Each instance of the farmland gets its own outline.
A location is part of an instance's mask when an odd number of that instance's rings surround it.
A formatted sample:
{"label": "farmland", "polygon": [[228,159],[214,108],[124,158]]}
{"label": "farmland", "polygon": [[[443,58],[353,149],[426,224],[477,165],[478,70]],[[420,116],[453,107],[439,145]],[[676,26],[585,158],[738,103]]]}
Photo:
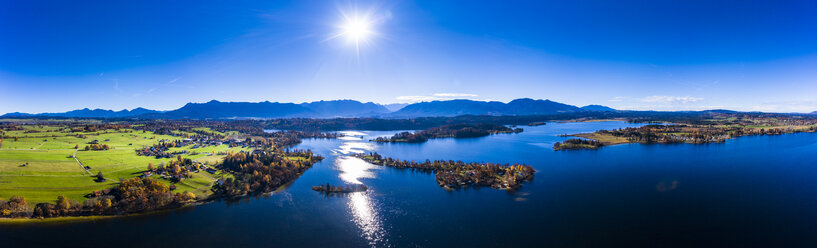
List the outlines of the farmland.
{"label": "farmland", "polygon": [[[2,145],[0,149],[0,199],[8,199],[13,195],[24,196],[31,207],[40,202],[54,202],[60,194],[81,203],[89,193],[110,188],[120,180],[139,176],[148,169],[149,164],[160,166],[176,158],[160,158],[136,155],[135,149],[156,144],[162,140],[179,140],[192,133],[178,132],[161,135],[148,131],[142,131],[131,129],[106,129],[89,132],[78,132],[62,125],[18,125],[15,130],[4,130]],[[211,194],[210,187],[221,176],[219,171],[214,174],[202,170],[183,180],[173,182],[157,175],[149,176],[173,186],[177,192],[191,191],[201,198]],[[201,146],[188,145],[183,147],[173,147],[170,151],[184,158],[212,165],[217,163],[227,151],[239,152],[241,147],[231,148],[227,145]],[[85,146],[95,143],[110,146],[109,150],[84,150]],[[105,181],[97,180],[97,175],[100,171],[104,175]],[[198,131],[220,133],[206,128],[197,128]]]}

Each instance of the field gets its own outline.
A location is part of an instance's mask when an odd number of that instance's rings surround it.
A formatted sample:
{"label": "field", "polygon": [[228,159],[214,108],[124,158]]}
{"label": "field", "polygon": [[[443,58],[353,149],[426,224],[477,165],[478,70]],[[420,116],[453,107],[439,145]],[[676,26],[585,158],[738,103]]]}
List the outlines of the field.
{"label": "field", "polygon": [[[43,202],[54,202],[58,195],[65,195],[70,199],[82,202],[86,199],[85,195],[97,190],[109,189],[121,179],[132,178],[141,175],[151,163],[157,166],[168,162],[171,158],[158,159],[146,156],[138,156],[135,149],[153,145],[164,139],[177,141],[183,137],[167,135],[157,135],[153,133],[126,129],[115,130],[111,129],[92,132],[74,132],[61,126],[29,125],[22,125],[22,130],[9,130],[5,132],[0,151],[0,199],[7,199],[14,195],[25,196],[30,206]],[[203,198],[211,194],[210,187],[222,175],[209,173],[202,170],[191,177],[174,184],[157,175],[150,176],[176,187],[176,192],[190,191]],[[227,145],[192,148],[192,146],[171,148],[170,152],[187,151],[182,157],[212,165],[219,162],[225,152],[230,151],[236,152],[242,150],[240,146],[231,148]],[[111,150],[85,151],[84,147],[93,141],[110,146]],[[103,182],[96,181],[96,174],[101,171],[107,180]]]}
{"label": "field", "polygon": [[581,133],[579,134],[574,134],[569,136],[573,136],[578,137],[599,141],[605,145],[614,145],[619,144],[630,143],[626,138],[618,137],[609,134],[597,133]]}

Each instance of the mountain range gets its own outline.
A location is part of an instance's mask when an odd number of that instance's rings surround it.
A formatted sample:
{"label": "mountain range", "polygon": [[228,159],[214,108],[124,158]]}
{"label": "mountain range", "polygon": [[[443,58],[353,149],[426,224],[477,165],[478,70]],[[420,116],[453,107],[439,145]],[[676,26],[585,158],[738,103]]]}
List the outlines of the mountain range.
{"label": "mountain range", "polygon": [[140,108],[117,111],[97,109],[91,110],[87,108],[60,113],[48,113],[32,114],[15,112],[3,115],[2,117],[59,117],[90,118],[124,118],[191,119],[252,118],[294,118],[298,117],[311,118],[358,117],[403,118],[469,115],[491,115],[495,116],[510,115],[543,115],[595,111],[616,111],[615,109],[598,105],[590,105],[583,107],[579,107],[547,100],[538,100],[523,98],[506,103],[495,101],[454,100],[423,102],[411,104],[395,104],[383,105],[370,102],[365,103],[353,100],[339,100],[310,102],[297,104],[293,103],[266,102],[222,102],[214,100],[204,103],[189,103],[176,110],[164,111],[159,111]]}

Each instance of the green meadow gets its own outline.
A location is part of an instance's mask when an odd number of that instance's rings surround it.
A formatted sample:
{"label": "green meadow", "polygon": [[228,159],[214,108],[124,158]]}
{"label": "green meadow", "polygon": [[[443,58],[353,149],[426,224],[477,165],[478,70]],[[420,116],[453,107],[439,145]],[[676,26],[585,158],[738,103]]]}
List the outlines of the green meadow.
{"label": "green meadow", "polygon": [[[177,140],[183,138],[167,135],[157,135],[153,133],[128,129],[114,130],[103,130],[96,132],[73,132],[61,126],[24,125],[22,130],[6,131],[0,150],[0,198],[7,199],[14,195],[25,196],[31,206],[41,202],[54,202],[60,194],[83,203],[86,194],[99,190],[110,188],[118,183],[120,179],[132,178],[141,175],[151,162],[155,167],[169,162],[170,158],[162,159],[137,155],[135,149],[153,145],[164,139]],[[201,197],[205,197],[211,194],[210,187],[218,179],[229,175],[212,174],[202,171],[180,182],[172,183],[155,174],[151,177],[176,186],[175,192],[192,192]],[[242,147],[231,148],[227,145],[192,148],[193,146],[172,148],[170,152],[187,151],[181,156],[212,165],[217,163],[225,156],[221,155],[229,151],[240,152]],[[111,150],[97,151],[84,151],[84,147],[93,141],[111,146]],[[100,182],[95,181],[97,172],[102,172],[107,181]],[[89,167],[88,172],[82,167]]]}

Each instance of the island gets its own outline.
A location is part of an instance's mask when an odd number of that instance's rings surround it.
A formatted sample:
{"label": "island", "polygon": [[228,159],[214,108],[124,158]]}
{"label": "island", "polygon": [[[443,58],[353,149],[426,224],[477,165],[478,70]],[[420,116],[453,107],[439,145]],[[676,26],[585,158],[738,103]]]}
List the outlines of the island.
{"label": "island", "polygon": [[436,180],[440,187],[451,189],[469,186],[477,186],[475,187],[487,186],[496,189],[510,190],[520,187],[523,182],[533,179],[535,170],[531,166],[522,164],[506,164],[467,162],[448,160],[437,160],[433,161],[427,160],[421,163],[391,158],[385,158],[377,153],[371,153],[367,154],[362,153],[353,155],[353,156],[375,165],[405,169],[411,169],[426,172],[430,172],[435,174]]}
{"label": "island", "polygon": [[334,186],[328,183],[327,184],[318,186],[312,186],[312,190],[319,192],[328,194],[339,193],[363,192],[368,190],[367,186],[361,184],[341,185]]}
{"label": "island", "polygon": [[556,142],[552,148],[557,151],[562,150],[570,150],[591,149],[597,149],[605,145],[603,143],[595,140],[584,139],[580,139],[572,138],[573,139],[568,139],[562,142]]}
{"label": "island", "polygon": [[398,133],[390,137],[379,137],[373,140],[375,142],[389,142],[394,143],[398,142],[413,143],[420,143],[425,142],[429,139],[438,138],[445,138],[449,137],[454,138],[471,138],[489,136],[487,135],[502,133],[519,133],[524,130],[520,128],[512,128],[496,124],[453,124],[451,125],[445,125],[431,128],[412,133],[410,132],[404,132]]}

